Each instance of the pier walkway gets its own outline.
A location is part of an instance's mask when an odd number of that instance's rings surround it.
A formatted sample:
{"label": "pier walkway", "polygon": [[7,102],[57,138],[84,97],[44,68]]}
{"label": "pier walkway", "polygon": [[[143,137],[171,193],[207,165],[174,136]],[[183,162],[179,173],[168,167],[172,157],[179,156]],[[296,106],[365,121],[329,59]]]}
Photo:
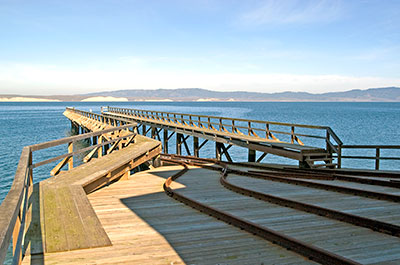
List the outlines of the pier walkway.
{"label": "pier walkway", "polygon": [[[200,148],[208,141],[216,142],[216,158],[221,159],[223,155],[227,160],[232,161],[228,150],[232,145],[249,149],[248,162],[260,162],[268,154],[276,155],[299,161],[300,166],[307,167],[336,167],[337,163],[333,163],[333,153],[340,155],[340,148],[338,148],[342,143],[330,127],[261,121],[257,120],[236,119],[232,118],[189,114],[153,111],[108,107],[101,112],[106,116],[115,119],[131,120],[138,123],[138,127],[141,127],[143,136],[151,130],[151,137],[161,139],[160,134],[163,130],[163,139],[164,153],[168,153],[168,141],[174,133],[176,134],[177,154],[182,154],[182,146],[184,147],[187,155],[199,156]],[[321,146],[313,146],[304,144],[305,139],[313,139],[313,143],[317,142]],[[189,136],[193,136],[193,148],[191,152],[186,141]],[[260,156],[256,159],[256,151],[262,152]],[[199,144],[199,139],[204,139],[203,143]]]}
{"label": "pier walkway", "polygon": [[[111,118],[110,114],[102,115],[68,108],[64,114],[71,120],[72,129],[83,134],[24,148],[12,188],[0,208],[2,214],[0,218],[0,262],[4,260],[12,238],[13,264],[309,264],[400,264],[400,172],[342,169],[310,169],[255,163],[236,163],[232,161],[161,153],[161,141],[138,134],[138,127],[146,128],[128,117]],[[35,161],[33,153],[66,144],[68,153],[40,161]],[[33,185],[33,169],[47,164],[52,164],[52,177]],[[87,144],[77,150],[77,142],[85,140]],[[157,128],[152,126],[152,137],[157,138]],[[83,163],[76,160],[83,157]],[[143,171],[144,165],[149,169]]]}

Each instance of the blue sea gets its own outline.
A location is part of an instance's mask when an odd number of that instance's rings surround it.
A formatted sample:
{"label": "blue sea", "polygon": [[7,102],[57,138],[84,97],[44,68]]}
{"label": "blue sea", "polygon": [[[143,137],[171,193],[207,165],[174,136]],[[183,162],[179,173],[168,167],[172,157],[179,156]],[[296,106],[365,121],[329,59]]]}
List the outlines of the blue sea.
{"label": "blue sea", "polygon": [[[111,106],[164,111],[220,116],[260,120],[305,124],[330,126],[345,144],[369,144],[400,145],[400,103],[323,103],[309,102],[299,103],[277,102],[120,102],[113,103],[99,102],[78,102],[8,103],[0,102],[0,202],[4,199],[12,183],[22,148],[27,145],[43,142],[65,137],[70,135],[70,122],[63,115],[64,108],[68,106],[88,111],[99,112],[101,106]],[[34,161],[38,161],[62,154],[66,152],[66,146],[61,146],[47,151],[34,153]],[[49,172],[55,164],[51,164],[34,170],[34,181],[37,182],[49,177]],[[374,161],[359,161],[343,162],[344,166],[373,168]],[[234,161],[246,160],[247,152],[240,148],[230,148]],[[296,164],[297,162],[273,156],[267,156],[263,162]],[[215,157],[215,150],[211,143],[199,152],[202,157]],[[382,161],[381,169],[400,169],[399,161]],[[172,142],[169,151],[176,151]],[[393,152],[392,155],[400,156],[399,152]],[[369,154],[374,156],[374,151]]]}

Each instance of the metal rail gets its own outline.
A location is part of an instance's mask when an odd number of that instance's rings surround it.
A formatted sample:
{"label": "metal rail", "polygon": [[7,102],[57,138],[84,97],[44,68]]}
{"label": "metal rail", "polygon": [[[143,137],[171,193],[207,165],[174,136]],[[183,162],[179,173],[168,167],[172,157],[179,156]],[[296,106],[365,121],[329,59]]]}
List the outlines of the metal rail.
{"label": "metal rail", "polygon": [[[372,198],[380,200],[385,200],[395,202],[400,202],[400,196],[398,195],[383,193],[379,192],[369,191],[361,189],[346,187],[314,182],[303,180],[296,178],[287,177],[287,174],[283,174],[284,177],[279,175],[268,172],[255,172],[243,171],[234,169],[230,169],[230,172],[236,174],[246,176],[251,176],[255,178],[263,179],[278,182],[297,185],[319,189],[324,190],[328,190],[342,193],[347,194],[355,195],[368,198]],[[232,163],[223,161],[219,161],[207,159],[202,161],[206,162],[206,161],[219,164],[225,167],[228,165],[244,165],[241,163]],[[182,156],[175,156],[182,159],[197,159],[199,158],[190,157],[186,158]],[[253,165],[245,164],[246,165],[251,167]],[[309,171],[312,172],[312,170]]]}
{"label": "metal rail", "polygon": [[[172,163],[181,163],[181,164],[197,166],[222,173],[220,181],[223,186],[240,194],[242,194],[282,206],[323,216],[340,221],[371,229],[383,233],[398,237],[400,237],[400,226],[380,221],[351,214],[313,205],[292,200],[247,189],[228,182],[227,178],[230,173],[238,174],[253,178],[259,178],[258,175],[253,175],[252,172],[231,169],[226,165],[216,164],[211,166],[206,160],[190,157],[192,158],[185,157],[167,156],[163,155],[162,159],[167,162]],[[317,173],[313,173],[316,178],[320,175]],[[310,178],[306,175],[303,175],[304,178]],[[280,173],[284,176],[285,176],[285,173]]]}
{"label": "metal rail", "polygon": [[182,165],[185,168],[167,179],[164,184],[164,189],[167,195],[191,207],[214,217],[231,225],[233,225],[248,232],[258,236],[280,246],[284,247],[321,264],[360,264],[354,261],[325,250],[303,242],[268,228],[261,226],[257,224],[230,214],[194,200],[172,189],[170,185],[174,181],[186,173],[188,169],[186,164],[183,162],[174,161],[178,164]]}

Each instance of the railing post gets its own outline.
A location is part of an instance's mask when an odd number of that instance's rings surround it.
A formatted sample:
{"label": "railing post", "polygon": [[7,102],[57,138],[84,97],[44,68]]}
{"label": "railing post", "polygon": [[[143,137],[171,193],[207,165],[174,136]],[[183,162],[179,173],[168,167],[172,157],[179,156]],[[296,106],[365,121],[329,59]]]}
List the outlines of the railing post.
{"label": "railing post", "polygon": [[[98,158],[102,157],[103,155],[103,146],[100,146],[97,152],[98,152]],[[102,137],[103,139],[102,135],[99,135],[98,138],[98,144],[102,144]]]}
{"label": "railing post", "polygon": [[342,149],[341,145],[338,145],[337,148],[338,152],[337,157],[337,168],[340,169],[341,167],[341,162],[342,156],[341,158],[342,154]]}
{"label": "railing post", "polygon": [[331,154],[332,153],[331,150],[329,143],[330,141],[330,134],[328,129],[326,132],[326,151]]}
{"label": "railing post", "polygon": [[[21,225],[21,209],[20,209],[17,216],[13,231],[13,236],[12,234],[13,242],[13,255],[15,255],[16,249],[17,247],[18,237]],[[20,254],[22,252],[21,250]]]}
{"label": "railing post", "polygon": [[[73,157],[72,155],[69,159],[68,164],[68,170],[71,170],[73,167]],[[70,142],[68,145],[68,153],[72,153],[73,151],[73,142]]]}
{"label": "railing post", "polygon": [[294,131],[295,133],[295,127],[293,126],[291,126],[291,143],[293,144],[295,140],[295,136]]}
{"label": "railing post", "polygon": [[380,164],[380,148],[376,148],[376,152],[375,165],[375,170],[379,170]]}

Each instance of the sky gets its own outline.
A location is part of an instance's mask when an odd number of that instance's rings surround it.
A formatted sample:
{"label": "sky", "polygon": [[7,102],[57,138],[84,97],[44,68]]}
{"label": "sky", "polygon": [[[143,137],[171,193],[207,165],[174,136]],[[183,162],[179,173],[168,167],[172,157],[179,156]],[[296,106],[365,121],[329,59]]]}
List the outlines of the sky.
{"label": "sky", "polygon": [[125,89],[190,88],[200,88],[222,91],[255,91],[262,92],[303,91],[314,93],[391,86],[400,86],[400,0],[248,0],[244,1],[228,0],[95,0],[63,1],[0,0],[0,94],[47,95],[74,94]]}

